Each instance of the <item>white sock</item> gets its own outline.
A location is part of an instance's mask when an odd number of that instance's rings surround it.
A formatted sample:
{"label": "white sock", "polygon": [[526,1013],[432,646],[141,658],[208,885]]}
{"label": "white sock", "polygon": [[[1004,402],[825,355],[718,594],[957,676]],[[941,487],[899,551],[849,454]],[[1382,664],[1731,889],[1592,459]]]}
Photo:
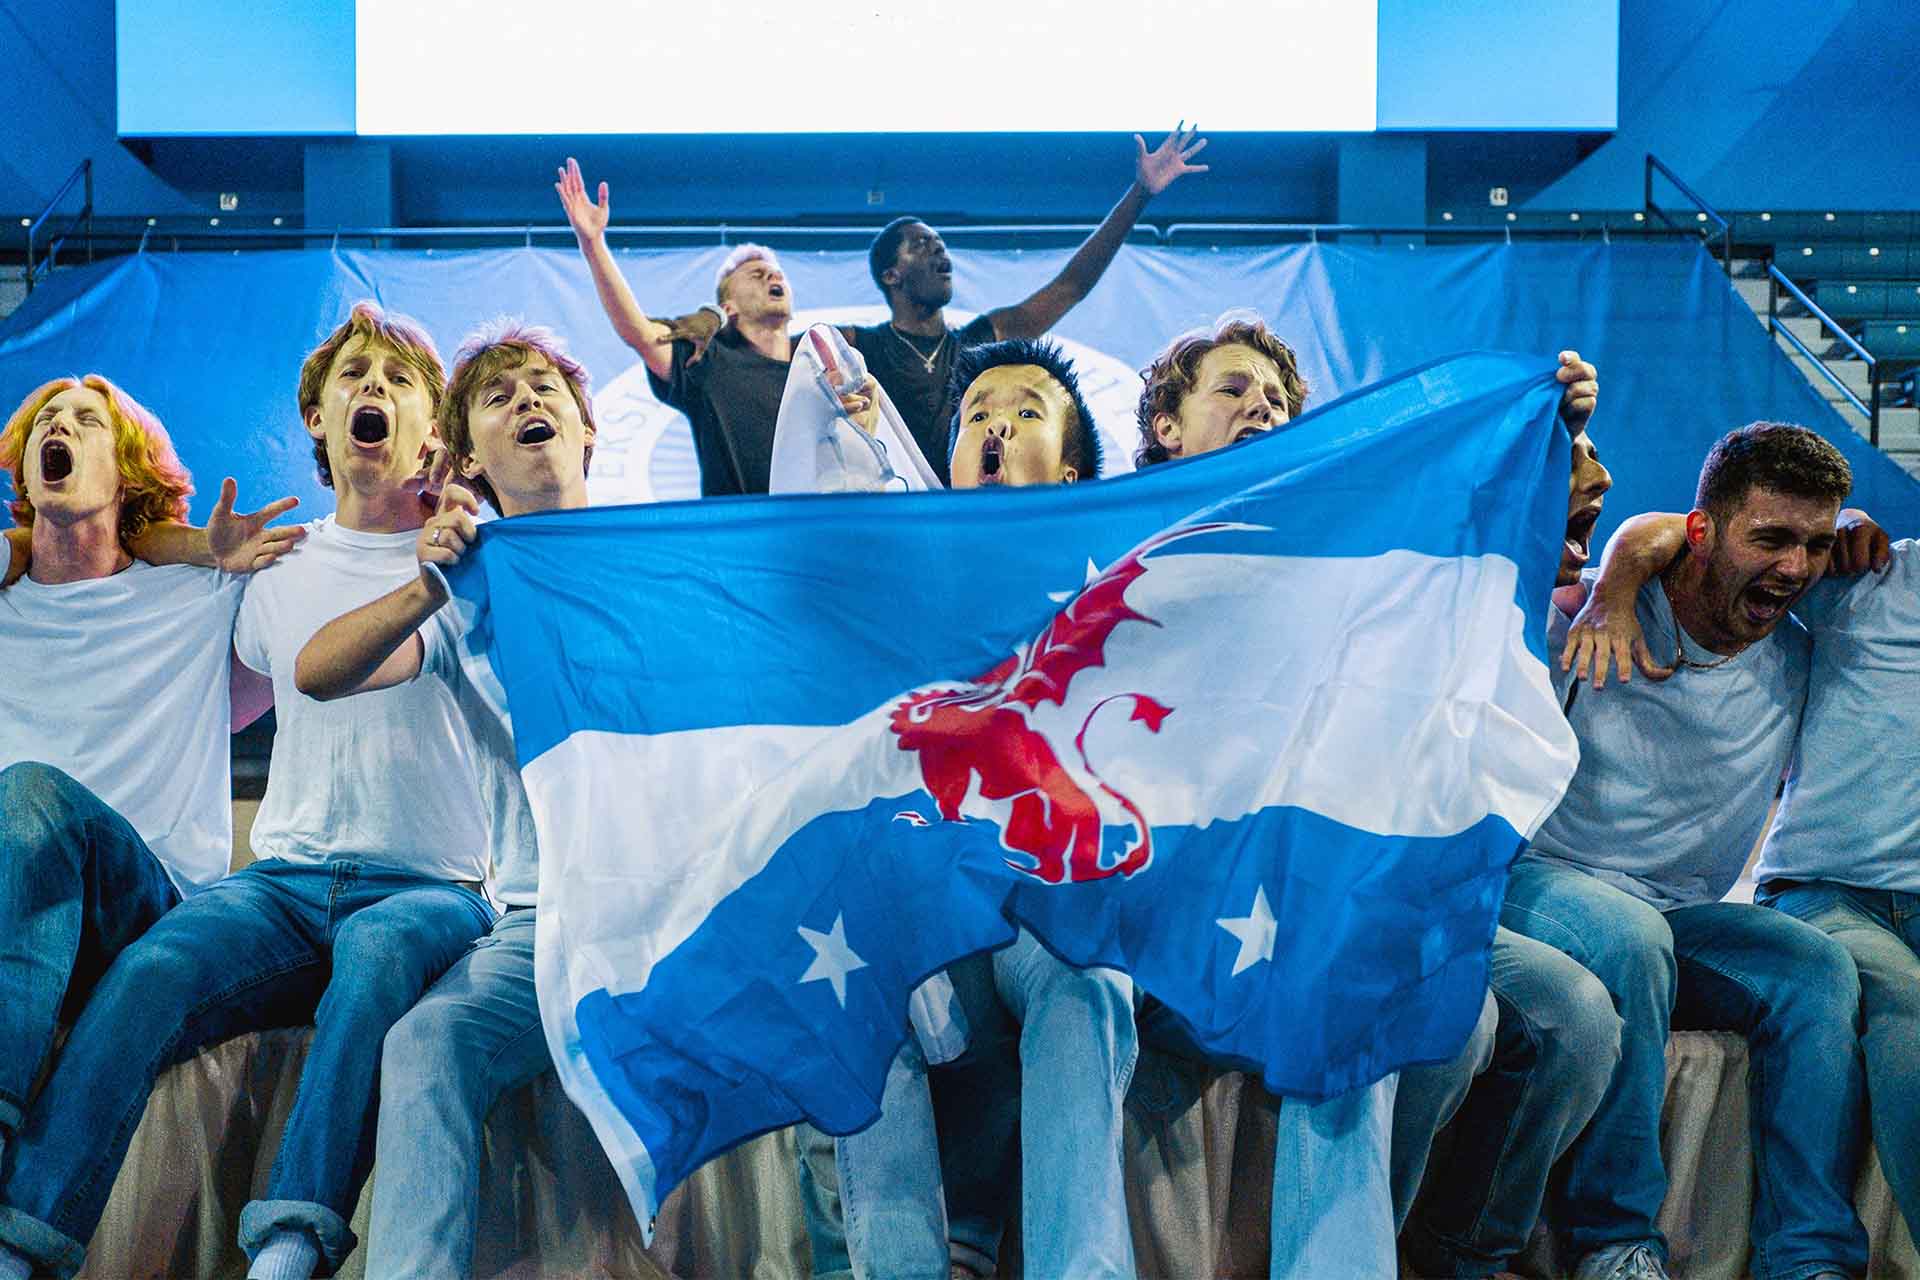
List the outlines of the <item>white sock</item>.
{"label": "white sock", "polygon": [[4,1245],[0,1245],[0,1280],[30,1280],[32,1268],[28,1259]]}
{"label": "white sock", "polygon": [[318,1264],[320,1256],[318,1246],[306,1232],[294,1229],[281,1229],[274,1232],[256,1256],[247,1274],[249,1280],[309,1280]]}

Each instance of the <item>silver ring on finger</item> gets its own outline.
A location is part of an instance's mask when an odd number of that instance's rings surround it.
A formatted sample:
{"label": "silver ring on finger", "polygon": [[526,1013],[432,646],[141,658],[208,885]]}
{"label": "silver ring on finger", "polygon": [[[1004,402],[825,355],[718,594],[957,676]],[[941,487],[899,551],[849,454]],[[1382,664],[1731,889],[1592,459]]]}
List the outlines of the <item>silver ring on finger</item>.
{"label": "silver ring on finger", "polygon": [[444,530],[441,528],[436,528],[433,532],[430,538],[430,545],[437,548],[442,545],[442,534]]}

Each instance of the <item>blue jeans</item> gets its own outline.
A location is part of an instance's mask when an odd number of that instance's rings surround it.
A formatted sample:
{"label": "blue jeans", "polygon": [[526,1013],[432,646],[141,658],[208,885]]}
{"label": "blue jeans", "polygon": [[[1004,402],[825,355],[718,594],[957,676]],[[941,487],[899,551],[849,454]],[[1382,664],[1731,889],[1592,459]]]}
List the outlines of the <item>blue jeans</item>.
{"label": "blue jeans", "polygon": [[1806,1277],[1827,1268],[1860,1275],[1867,1265],[1867,1238],[1852,1208],[1850,1193],[1862,1150],[1864,1075],[1854,1028],[1860,989],[1852,960],[1838,942],[1780,912],[1737,903],[1700,903],[1663,912],[1574,868],[1526,855],[1512,871],[1503,911],[1504,925],[1567,952],[1606,986],[1623,1021],[1620,1065],[1585,1134],[1572,1147],[1555,1219],[1577,1255],[1614,1243],[1640,1243],[1664,1257],[1667,1245],[1654,1223],[1668,1187],[1659,1144],[1669,1027],[1737,1031],[1749,1040],[1752,1127],[1757,1173],[1752,1232],[1752,1274],[1759,1280]]}
{"label": "blue jeans", "polygon": [[[1494,1044],[1495,1010],[1490,997],[1464,1047],[1448,1062],[1407,1069],[1364,1087],[1314,1104],[1287,1098],[1278,1105],[1271,1195],[1269,1275],[1274,1279],[1331,1275],[1392,1278],[1397,1272],[1395,1237],[1418,1188],[1435,1134],[1461,1104],[1475,1075],[1485,1068]],[[1131,1099],[1145,1114],[1172,1115],[1196,1103],[1205,1078],[1162,1056]],[[1150,1001],[1140,1018],[1142,1039],[1173,1059],[1203,1064],[1206,1053],[1164,1007]]]}
{"label": "blue jeans", "polygon": [[[966,1083],[1021,1081],[1016,1091],[995,1090],[973,1099],[983,1107],[974,1124],[949,1130],[938,1126],[927,1096],[925,1060],[911,1042],[891,1067],[880,1119],[860,1134],[838,1141],[836,1160],[852,1273],[863,1278],[945,1276],[948,1245],[941,1203],[943,1157],[952,1146],[963,1169],[1000,1167],[1014,1149],[1006,1104],[1019,1100],[1024,1267],[1035,1276],[1132,1277],[1133,1257],[1122,1170],[1123,1105],[1137,1052],[1131,979],[1110,969],[1078,969],[1057,959],[1024,929],[1009,947],[963,961],[949,970],[969,1027],[968,1050],[955,1064],[934,1069],[936,1078],[957,1068]],[[999,1196],[964,1217],[975,1236],[960,1239],[963,1198],[982,1189],[977,1181],[967,1190],[944,1188],[955,1210],[953,1257],[981,1271],[993,1270],[1000,1235]],[[817,1274],[830,1274],[833,1261],[830,1224],[810,1222]],[[803,1175],[803,1199],[811,1216],[827,1207]]]}
{"label": "blue jeans", "polygon": [[1418,1275],[1454,1278],[1493,1276],[1524,1247],[1543,1205],[1551,1169],[1584,1129],[1613,1078],[1621,1056],[1621,1021],[1605,986],[1562,951],[1502,927],[1496,931],[1490,970],[1491,994],[1499,1011],[1492,1064],[1474,1083],[1446,1135],[1445,1175],[1425,1188],[1403,1234],[1408,1261]]}
{"label": "blue jeans", "polygon": [[1872,1126],[1884,1174],[1911,1230],[1920,1230],[1920,953],[1920,895],[1860,889],[1833,883],[1779,883],[1762,886],[1755,899],[1817,927],[1845,948],[1856,964],[1861,990],[1861,1037]]}
{"label": "blue jeans", "polygon": [[486,1116],[498,1098],[549,1070],[552,1062],[540,1018],[535,981],[535,911],[510,910],[452,966],[387,1034],[382,1056],[375,1178],[366,1265],[368,1278],[472,1275]]}
{"label": "blue jeans", "polygon": [[426,987],[492,924],[492,911],[478,891],[365,861],[338,858],[323,865],[264,860],[226,878],[167,913],[115,961],[86,1005],[50,1080],[21,1128],[0,1193],[0,1241],[62,1277],[78,1270],[158,1073],[211,1043],[255,1030],[312,1023],[316,1028],[265,1198],[244,1207],[239,1241],[251,1256],[278,1228],[304,1229],[315,1238],[327,1269],[337,1266],[356,1243],[346,1223],[371,1164],[380,1041]]}
{"label": "blue jeans", "polygon": [[72,1017],[119,954],[180,900],[162,865],[127,821],[81,784],[56,767],[23,762],[0,770],[0,1137],[11,1137],[22,1125],[30,1090],[51,1044],[59,1017]]}

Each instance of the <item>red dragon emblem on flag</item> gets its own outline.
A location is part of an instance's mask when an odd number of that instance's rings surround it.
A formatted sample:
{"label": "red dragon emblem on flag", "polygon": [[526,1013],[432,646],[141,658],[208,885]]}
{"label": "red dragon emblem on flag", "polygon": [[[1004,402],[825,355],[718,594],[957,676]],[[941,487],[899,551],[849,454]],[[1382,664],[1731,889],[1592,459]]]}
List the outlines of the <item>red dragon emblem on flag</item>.
{"label": "red dragon emblem on flag", "polygon": [[1134,802],[1103,780],[1086,754],[1086,736],[1095,717],[1111,703],[1129,704],[1133,720],[1155,733],[1174,708],[1138,691],[1111,695],[1089,708],[1072,742],[1078,773],[1125,815],[1133,833],[1116,861],[1103,857],[1104,820],[1099,799],[1062,760],[1051,739],[1032,726],[1028,713],[1048,701],[1064,708],[1074,678],[1080,672],[1105,665],[1105,645],[1121,622],[1159,623],[1133,609],[1124,598],[1128,587],[1146,573],[1146,556],[1181,538],[1240,526],[1214,522],[1162,533],[1142,544],[1085,587],[1028,646],[965,687],[915,692],[894,707],[890,720],[901,749],[918,753],[922,778],[943,819],[955,821],[975,779],[985,800],[1011,800],[1011,811],[1001,833],[1002,846],[1025,857],[1007,865],[1050,884],[1133,875],[1152,861],[1152,827]]}

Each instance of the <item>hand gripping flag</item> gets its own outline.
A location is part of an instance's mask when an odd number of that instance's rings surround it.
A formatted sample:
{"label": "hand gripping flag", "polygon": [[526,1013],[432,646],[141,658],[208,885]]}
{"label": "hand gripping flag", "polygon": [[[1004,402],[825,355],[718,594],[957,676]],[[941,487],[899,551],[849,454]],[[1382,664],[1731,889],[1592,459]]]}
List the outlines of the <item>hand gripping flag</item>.
{"label": "hand gripping flag", "polygon": [[1319,1099],[1457,1051],[1478,1014],[1506,869],[1570,780],[1578,753],[1546,675],[1543,624],[1563,536],[1569,449],[1544,361],[1474,354],[1430,364],[1340,400],[1254,442],[1114,480],[1039,490],[790,496],[553,513],[493,522],[451,578],[505,687],[542,850],[538,979],[546,1030],[563,1083],[594,1124],[643,1222],[692,1168],[744,1139],[803,1118],[841,1134],[871,1123],[914,985],[963,955],[1008,943],[1022,923],[1068,961],[1125,968],[1219,1058],[1256,1068],[1276,1091]]}

